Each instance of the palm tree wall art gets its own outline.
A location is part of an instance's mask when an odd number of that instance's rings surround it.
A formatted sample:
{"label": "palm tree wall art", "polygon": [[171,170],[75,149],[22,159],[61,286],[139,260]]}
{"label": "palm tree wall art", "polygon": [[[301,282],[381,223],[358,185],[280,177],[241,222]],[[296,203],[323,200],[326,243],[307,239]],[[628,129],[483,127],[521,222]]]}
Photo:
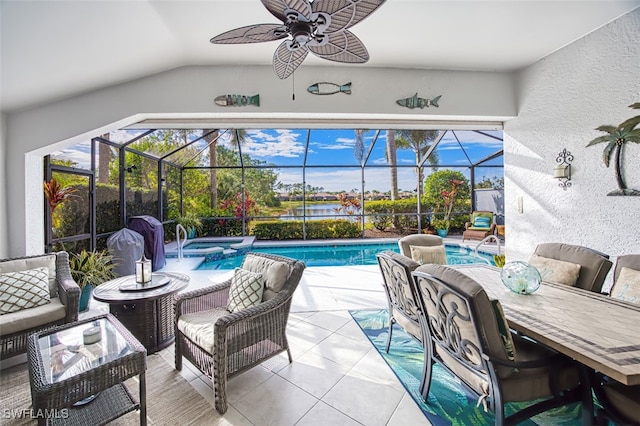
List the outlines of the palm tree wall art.
{"label": "palm tree wall art", "polygon": [[[628,142],[640,144],[640,128],[637,127],[640,123],[640,114],[627,120],[617,126],[605,125],[600,126],[595,129],[607,133],[607,134],[596,138],[588,143],[587,147],[602,143],[606,143],[603,153],[603,161],[606,167],[609,167],[611,157],[613,157],[614,170],[618,189],[611,191],[606,195],[613,196],[640,196],[640,191],[633,189],[627,188],[622,172],[623,149]],[[635,109],[640,109],[640,103],[634,103],[628,107]]]}

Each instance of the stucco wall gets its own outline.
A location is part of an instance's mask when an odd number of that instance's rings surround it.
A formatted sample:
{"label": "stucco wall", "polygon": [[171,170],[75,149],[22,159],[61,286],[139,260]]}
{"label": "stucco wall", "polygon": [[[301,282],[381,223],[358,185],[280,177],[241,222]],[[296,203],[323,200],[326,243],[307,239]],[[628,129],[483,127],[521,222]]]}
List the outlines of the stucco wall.
{"label": "stucco wall", "polygon": [[[527,259],[539,242],[563,242],[588,246],[612,255],[640,253],[640,240],[638,236],[638,215],[640,211],[640,197],[607,197],[608,192],[617,188],[612,166],[606,169],[602,159],[604,144],[586,148],[588,142],[604,133],[593,130],[601,124],[616,125],[640,112],[627,107],[640,99],[640,8],[579,40],[522,71],[517,77],[518,117],[505,123],[504,146],[505,151],[506,229],[509,245],[507,260]],[[640,189],[640,145],[629,143],[625,150],[623,173],[630,188]],[[564,192],[552,176],[556,158],[564,147],[573,154],[571,187]],[[518,197],[522,197],[523,213],[518,212]]]}
{"label": "stucco wall", "polygon": [[[215,120],[222,126],[230,119],[254,119],[285,126],[294,120],[298,124],[324,118],[354,118],[354,123],[366,119],[370,127],[392,123],[394,127],[411,126],[411,120],[491,120],[499,122],[516,115],[513,75],[508,73],[487,73],[357,68],[353,67],[302,67],[295,75],[296,100],[292,100],[292,79],[281,81],[276,78],[271,67],[199,67],[181,68],[28,110],[9,114],[7,118],[7,175],[10,183],[7,196],[12,202],[12,208],[8,211],[10,248],[12,256],[42,252],[44,239],[42,221],[43,202],[41,157],[52,151],[149,117],[171,117],[206,118]],[[226,108],[215,105],[212,100],[219,94],[257,94],[261,96],[261,107]],[[352,81],[352,95],[315,96],[307,93],[306,89],[311,83],[329,81],[342,84]],[[397,105],[395,100],[412,96],[416,91],[423,97],[442,95],[440,107],[410,110]]]}
{"label": "stucco wall", "polygon": [[8,234],[7,211],[7,202],[6,189],[7,181],[5,155],[6,136],[5,115],[6,114],[0,113],[0,258],[5,258],[9,256],[8,247]]}

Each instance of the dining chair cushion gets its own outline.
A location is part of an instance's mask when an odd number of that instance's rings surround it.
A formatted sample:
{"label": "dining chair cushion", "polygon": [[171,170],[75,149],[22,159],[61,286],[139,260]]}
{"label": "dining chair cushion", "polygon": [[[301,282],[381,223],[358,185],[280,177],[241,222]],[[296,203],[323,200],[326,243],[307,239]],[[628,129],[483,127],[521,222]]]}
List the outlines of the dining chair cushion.
{"label": "dining chair cushion", "polygon": [[627,418],[636,420],[640,419],[640,385],[631,386],[627,386],[617,382],[612,381],[601,387],[608,401],[616,410]]}
{"label": "dining chair cushion", "polygon": [[264,279],[265,288],[263,294],[263,301],[269,300],[277,295],[283,287],[291,272],[288,264],[276,260],[255,256],[246,256],[241,268],[256,273],[261,273]]}
{"label": "dining chair cushion", "polygon": [[616,259],[614,271],[614,283],[616,283],[622,268],[624,267],[635,270],[640,270],[640,254],[629,254],[627,255],[622,255],[617,257]]}
{"label": "dining chair cushion", "polygon": [[538,270],[543,281],[561,284],[571,286],[575,286],[580,273],[581,265],[569,262],[548,258],[534,254],[530,257],[528,262]]}
{"label": "dining chair cushion", "polygon": [[560,243],[540,243],[536,248],[534,252],[538,256],[560,260],[581,265],[580,273],[575,285],[576,287],[599,293],[607,275],[613,264],[609,259],[607,255],[587,247]]}
{"label": "dining chair cushion", "polygon": [[230,314],[229,310],[223,307],[181,315],[178,319],[177,324],[178,329],[188,338],[210,354],[214,353],[214,333],[216,321],[220,318]]}
{"label": "dining chair cushion", "polygon": [[235,268],[230,287],[228,305],[227,307],[230,312],[237,312],[259,304],[262,300],[264,288],[264,280],[262,274],[253,272],[240,268]]}
{"label": "dining chair cushion", "polygon": [[48,283],[49,273],[47,266],[23,271],[9,272],[0,274],[0,315],[16,312],[24,309],[33,308],[50,303],[49,281]]}
{"label": "dining chair cushion", "polygon": [[500,300],[492,299],[490,301],[495,314],[499,332],[501,337],[507,358],[512,361],[516,358],[515,347],[512,335],[502,307],[499,301]]}
{"label": "dining chair cushion", "polygon": [[411,258],[411,246],[440,246],[444,245],[444,241],[442,237],[436,235],[428,234],[412,234],[403,237],[398,240],[398,244],[401,254],[407,257]]}
{"label": "dining chair cushion", "polygon": [[640,303],[640,271],[625,267],[621,267],[618,277],[612,289],[611,296],[624,301],[635,303]]}
{"label": "dining chair cushion", "polygon": [[442,244],[439,246],[410,246],[411,256],[412,259],[421,265],[430,263],[431,264],[447,264],[447,260],[445,248]]}

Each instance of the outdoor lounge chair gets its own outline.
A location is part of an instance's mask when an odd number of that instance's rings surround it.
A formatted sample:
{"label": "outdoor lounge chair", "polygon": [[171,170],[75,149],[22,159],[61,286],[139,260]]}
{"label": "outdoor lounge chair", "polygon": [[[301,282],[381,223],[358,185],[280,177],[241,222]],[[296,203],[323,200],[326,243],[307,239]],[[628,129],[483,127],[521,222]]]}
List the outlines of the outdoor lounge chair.
{"label": "outdoor lounge chair", "polygon": [[[188,360],[212,380],[216,410],[221,413],[227,412],[226,384],[228,379],[245,371],[286,350],[290,364],[292,358],[286,335],[286,328],[293,294],[299,283],[305,266],[304,262],[279,256],[257,253],[247,253],[241,266],[234,271],[234,277],[219,284],[177,295],[175,303],[175,363],[177,371],[182,369],[182,356]],[[244,284],[255,284],[260,283],[260,292],[252,294]],[[252,306],[247,301],[257,294],[261,295]]]}
{"label": "outdoor lounge chair", "polygon": [[470,221],[465,223],[465,230],[463,233],[463,242],[468,239],[481,240],[490,235],[494,235],[495,230],[494,213],[491,211],[475,211],[471,213]]}
{"label": "outdoor lounge chair", "polygon": [[608,255],[586,247],[559,243],[542,243],[537,246],[533,254],[529,259],[530,263],[540,271],[543,281],[557,282],[596,292],[600,292],[606,277],[613,264],[609,259]]}
{"label": "outdoor lounge chair", "polygon": [[387,298],[389,308],[389,318],[388,335],[385,349],[388,354],[392,336],[393,326],[396,323],[402,327],[405,331],[420,342],[423,341],[422,331],[419,322],[417,310],[418,306],[415,292],[415,288],[411,274],[420,264],[403,255],[390,251],[384,251],[376,255],[382,274],[384,287]]}
{"label": "outdoor lounge chair", "polygon": [[[26,352],[28,335],[40,331],[59,325],[77,321],[80,289],[71,276],[68,255],[65,251],[49,254],[0,260],[0,303],[2,310],[0,317],[0,359],[5,359]],[[44,275],[39,272],[40,268],[46,268]]]}
{"label": "outdoor lounge chair", "polygon": [[[527,339],[511,333],[500,304],[496,301],[491,301],[480,284],[455,269],[441,265],[422,265],[413,272],[420,306],[419,315],[424,334],[430,340],[425,342],[425,357],[422,383],[420,391],[424,400],[428,400],[434,361],[456,376],[471,391],[478,396],[478,402],[494,413],[496,425],[517,423],[549,409],[580,400],[580,372],[570,359],[551,351]],[[533,401],[545,398],[505,418],[504,405],[508,402]]]}

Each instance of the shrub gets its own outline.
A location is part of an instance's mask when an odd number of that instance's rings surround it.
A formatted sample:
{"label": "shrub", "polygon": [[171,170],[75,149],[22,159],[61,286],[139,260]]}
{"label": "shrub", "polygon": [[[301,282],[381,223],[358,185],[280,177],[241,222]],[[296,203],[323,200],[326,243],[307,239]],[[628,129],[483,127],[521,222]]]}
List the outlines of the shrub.
{"label": "shrub", "polygon": [[[306,222],[306,239],[354,238],[361,237],[360,223],[337,219],[339,220],[327,219],[329,220],[316,220]],[[250,234],[256,236],[257,239],[279,240],[298,239],[303,239],[303,221],[262,221],[260,222],[254,222],[251,227]]]}

